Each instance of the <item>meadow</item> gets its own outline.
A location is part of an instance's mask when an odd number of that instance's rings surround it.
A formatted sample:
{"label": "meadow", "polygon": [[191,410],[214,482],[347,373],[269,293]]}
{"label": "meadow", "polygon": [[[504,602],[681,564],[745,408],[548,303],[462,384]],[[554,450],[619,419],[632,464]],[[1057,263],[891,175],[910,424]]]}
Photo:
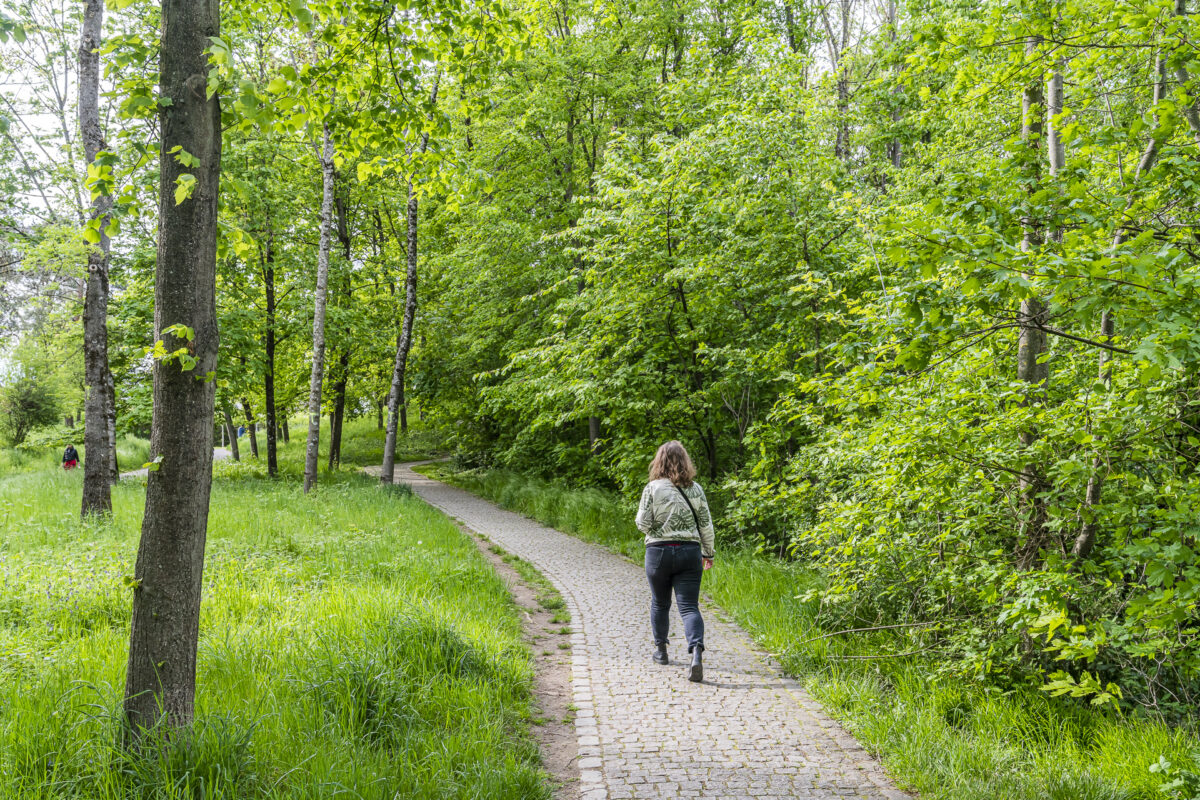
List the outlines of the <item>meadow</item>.
{"label": "meadow", "polygon": [[[704,588],[712,601],[727,611],[871,751],[880,755],[892,776],[927,800],[1194,800],[1200,795],[1196,763],[1200,753],[1200,739],[1192,729],[1125,712],[1091,708],[1083,701],[1052,697],[1032,686],[1004,690],[940,676],[937,661],[928,657],[880,658],[880,652],[896,652],[896,640],[906,632],[887,630],[841,634],[822,625],[815,605],[804,596],[821,578],[801,564],[742,549],[721,548],[719,523],[717,567],[705,575]],[[417,468],[556,528],[641,561],[643,541],[632,521],[636,509],[616,495],[595,489],[571,489],[517,473],[501,471],[459,471],[444,463]]]}
{"label": "meadow", "polygon": [[[113,489],[114,512],[111,521],[78,523],[81,471],[67,473],[53,465],[0,476],[0,797],[174,800],[209,798],[543,798],[549,794],[529,728],[532,712],[530,655],[521,638],[521,624],[503,582],[455,525],[400,486],[384,488],[349,467],[324,474],[317,492],[304,496],[295,469],[302,460],[303,441],[295,440],[281,452],[282,478],[266,480],[261,463],[216,464],[209,523],[194,727],[136,755],[118,747],[135,552],[144,501],[144,482],[128,479]],[[370,454],[371,438],[362,425],[352,451]]]}

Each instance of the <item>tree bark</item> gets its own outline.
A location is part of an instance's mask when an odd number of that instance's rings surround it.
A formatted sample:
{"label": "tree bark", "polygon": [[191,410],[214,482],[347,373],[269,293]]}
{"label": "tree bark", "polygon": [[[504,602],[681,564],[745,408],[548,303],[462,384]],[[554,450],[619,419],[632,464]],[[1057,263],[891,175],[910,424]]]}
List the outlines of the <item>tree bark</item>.
{"label": "tree bark", "polygon": [[[88,268],[83,315],[85,376],[86,387],[84,444],[86,452],[82,498],[81,517],[111,513],[111,490],[115,436],[110,438],[110,382],[106,320],[109,289],[109,257],[110,243],[106,231],[112,206],[112,197],[105,191],[91,202],[90,220],[99,224],[100,241],[98,246],[88,246]],[[87,162],[91,165],[106,148],[99,116],[99,54],[104,8],[104,0],[85,0],[79,52],[79,121]]]}
{"label": "tree bark", "polygon": [[[1018,318],[1019,327],[1017,378],[1028,385],[1026,405],[1033,403],[1032,396],[1048,380],[1048,365],[1040,361],[1047,348],[1047,336],[1043,329],[1046,322],[1046,310],[1040,299],[1034,296],[1021,301]],[[1017,567],[1027,569],[1036,561],[1041,548],[1046,521],[1044,503],[1038,495],[1044,490],[1043,469],[1039,463],[1025,462],[1019,484],[1024,516],[1016,554]],[[1039,73],[1026,85],[1022,94],[1022,138],[1028,150],[1025,169],[1029,177],[1029,195],[1035,194],[1040,183],[1041,167],[1041,147],[1046,108],[1042,77]],[[1022,252],[1031,253],[1042,245],[1043,234],[1031,211],[1023,220],[1024,233],[1021,245]],[[1019,433],[1020,447],[1024,450],[1031,448],[1040,435],[1033,424]],[[1032,63],[1036,60],[1041,36],[1030,36],[1026,43],[1027,60]]]}
{"label": "tree bark", "polygon": [[282,426],[283,440],[286,444],[290,442],[290,434],[287,416],[286,415],[286,409],[284,417],[283,415]]}
{"label": "tree bark", "polygon": [[115,484],[120,482],[120,467],[116,447],[116,413],[115,382],[111,369],[106,367],[105,372],[108,399],[107,404],[107,428],[110,458],[110,483]]}
{"label": "tree bark", "polygon": [[337,370],[337,378],[334,387],[334,408],[331,414],[331,429],[329,459],[329,468],[331,469],[340,464],[341,452],[340,454],[350,358],[349,349],[343,349],[340,355]]}
{"label": "tree bark", "polygon": [[[155,333],[169,352],[186,347],[197,362],[185,372],[178,361],[155,363],[151,452],[162,460],[148,476],[145,513],[136,565],[129,657],[124,706],[131,737],[136,741],[144,730],[162,717],[172,726],[185,726],[193,720],[196,665],[205,542],[211,484],[215,387],[210,375],[217,367],[218,337],[215,302],[217,223],[222,128],[219,97],[207,93],[209,39],[220,34],[219,0],[162,0],[160,94],[166,101],[158,107],[161,130],[159,235],[156,272]],[[172,150],[178,146],[200,161],[190,169],[196,180],[192,196],[177,205],[173,196],[178,176],[185,171]],[[191,340],[165,331],[174,324],[188,327],[193,333]]]}
{"label": "tree bark", "polygon": [[[1084,507],[1081,511],[1082,524],[1072,547],[1072,556],[1076,559],[1086,558],[1093,548],[1099,529],[1095,508],[1101,503],[1103,486],[1106,479],[1107,460],[1102,452],[1095,455],[1084,498]],[[1111,251],[1114,257],[1124,241],[1126,230],[1124,222],[1135,198],[1134,194],[1141,179],[1153,166],[1158,156],[1160,143],[1153,133],[1139,160],[1126,202],[1112,239]],[[1156,57],[1152,107],[1157,106],[1165,94],[1165,61],[1161,53]],[[1100,341],[1107,342],[1116,334],[1115,313],[1110,309],[1103,311],[1101,320]],[[1099,378],[1106,384],[1111,383],[1110,353],[1102,348],[1099,358]]]}
{"label": "tree bark", "polygon": [[313,355],[308,406],[308,431],[303,489],[306,494],[316,485],[318,476],[319,443],[325,348],[325,324],[329,265],[332,235],[333,198],[335,175],[333,158],[334,152],[332,136],[327,122],[323,127],[323,144],[321,157],[322,175],[322,199],[317,278],[314,307],[313,340]]}
{"label": "tree bark", "polygon": [[[418,201],[412,177],[408,180],[407,227],[407,269],[405,307],[401,333],[398,339],[388,406],[388,422],[380,481],[389,485],[394,479],[394,460],[398,426],[403,424],[403,429],[407,431],[407,419],[404,387],[407,361],[412,339],[412,333],[417,303],[418,223]],[[437,102],[438,84],[436,80],[431,93],[431,104]],[[420,150],[424,154],[428,145],[428,134],[423,134]]]}
{"label": "tree bark", "polygon": [[266,361],[264,379],[265,413],[267,433],[267,456],[268,476],[275,477],[278,473],[277,448],[277,430],[275,388],[276,334],[276,306],[274,261],[275,257],[273,232],[268,221],[266,248],[263,260],[263,271],[266,305],[266,328],[264,334],[264,346]]}
{"label": "tree bark", "polygon": [[236,429],[228,403],[227,402],[222,405],[223,416],[229,439],[232,458],[236,462],[240,462],[240,452]]}

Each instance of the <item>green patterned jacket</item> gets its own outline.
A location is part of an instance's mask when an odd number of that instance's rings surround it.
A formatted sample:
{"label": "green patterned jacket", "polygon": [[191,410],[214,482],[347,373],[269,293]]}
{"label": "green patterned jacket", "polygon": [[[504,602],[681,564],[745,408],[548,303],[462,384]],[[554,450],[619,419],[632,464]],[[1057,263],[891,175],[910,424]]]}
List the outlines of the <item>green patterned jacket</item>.
{"label": "green patterned jacket", "polygon": [[[700,543],[702,556],[709,559],[714,558],[714,529],[710,512],[704,492],[699,483],[694,482],[691,486],[681,490],[668,479],[659,479],[649,482],[643,491],[636,519],[637,528],[645,534],[645,545],[666,541],[691,541]],[[689,500],[699,522],[699,531],[687,502]],[[687,501],[681,496],[681,492],[687,493]]]}

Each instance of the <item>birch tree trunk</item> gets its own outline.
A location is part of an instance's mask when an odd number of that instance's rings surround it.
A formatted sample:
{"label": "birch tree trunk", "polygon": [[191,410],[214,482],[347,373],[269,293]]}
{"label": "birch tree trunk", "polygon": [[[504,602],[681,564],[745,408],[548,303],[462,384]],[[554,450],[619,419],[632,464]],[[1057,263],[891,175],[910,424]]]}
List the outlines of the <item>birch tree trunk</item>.
{"label": "birch tree trunk", "polygon": [[[1093,460],[1091,472],[1085,492],[1084,507],[1081,511],[1081,526],[1072,547],[1072,556],[1077,559],[1086,558],[1092,550],[1099,528],[1094,509],[1101,503],[1103,486],[1106,479],[1107,462],[1103,452],[1098,452]],[[1135,200],[1135,193],[1142,177],[1152,168],[1158,156],[1161,144],[1153,133],[1143,151],[1130,186],[1130,194],[1119,217],[1111,245],[1111,253],[1114,257],[1123,243],[1126,235],[1126,228],[1124,223]],[[1156,57],[1152,109],[1164,98],[1166,81],[1165,61],[1161,53]],[[1111,308],[1103,312],[1101,320],[1100,341],[1106,343],[1116,334],[1115,315]],[[1110,352],[1101,349],[1098,367],[1100,380],[1106,384],[1111,382]]]}
{"label": "birch tree trunk", "polygon": [[407,217],[408,223],[407,246],[407,268],[405,309],[401,333],[399,337],[388,404],[388,422],[380,482],[390,484],[394,479],[394,460],[400,409],[404,403],[404,387],[407,359],[411,344],[412,327],[416,309],[417,267],[417,238],[418,202],[412,179],[408,184],[408,196]]}
{"label": "birch tree trunk", "polygon": [[[111,373],[109,369],[106,319],[109,289],[109,257],[110,243],[106,232],[113,199],[106,193],[95,198],[91,203],[90,220],[99,224],[100,242],[88,248],[88,267],[83,314],[85,377],[85,453],[81,516],[111,514],[111,485],[115,451],[115,430],[110,434]],[[85,0],[79,52],[79,92],[78,115],[86,159],[90,166],[106,148],[99,113],[99,53],[105,0]]]}
{"label": "birch tree trunk", "polygon": [[[407,266],[405,308],[401,332],[398,340],[388,404],[388,419],[380,481],[386,484],[393,484],[397,429],[403,411],[404,430],[408,430],[404,389],[407,360],[412,340],[412,333],[416,309],[418,245],[418,201],[412,178],[408,180],[407,227]],[[436,104],[440,80],[436,79],[430,97],[430,104]],[[427,133],[422,136],[420,152],[424,153],[427,149],[429,138]]]}
{"label": "birch tree trunk", "polygon": [[[221,113],[218,95],[208,96],[207,79],[210,67],[207,51],[211,38],[220,34],[219,0],[162,0],[160,94],[167,101],[158,106],[161,131],[159,228],[155,292],[155,333],[169,351],[187,347],[197,362],[185,372],[178,361],[157,361],[154,366],[154,395],[151,452],[162,461],[148,476],[144,519],[137,559],[124,707],[131,744],[162,717],[171,726],[185,726],[193,720],[196,664],[205,544],[212,474],[215,383],[206,377],[217,368],[218,336],[215,302],[217,223],[221,149]],[[184,170],[195,177],[193,195],[176,204],[173,189]],[[174,156],[176,146],[197,158],[197,166],[185,169]],[[190,329],[191,337],[166,332],[176,324]]]}
{"label": "birch tree trunk", "polygon": [[[1047,348],[1047,336],[1044,331],[1046,310],[1039,298],[1032,296],[1021,302],[1018,317],[1019,328],[1017,378],[1028,385],[1026,404],[1031,404],[1031,397],[1048,379],[1048,366],[1040,361]],[[1038,496],[1043,489],[1043,469],[1039,463],[1025,462],[1019,482],[1024,517],[1016,554],[1017,567],[1027,569],[1035,562],[1041,547],[1045,523],[1044,503]],[[1022,94],[1022,139],[1028,149],[1026,167],[1029,178],[1029,195],[1035,194],[1040,184],[1041,166],[1041,145],[1046,107],[1042,76],[1038,74],[1026,84]],[[1023,221],[1024,234],[1021,245],[1022,252],[1033,253],[1042,245],[1043,236],[1039,223],[1030,212]],[[1030,449],[1039,436],[1035,426],[1031,425],[1018,434],[1022,450]],[[1027,62],[1035,62],[1042,39],[1038,36],[1030,36],[1026,43]]]}
{"label": "birch tree trunk", "polygon": [[323,192],[320,222],[317,281],[314,306],[313,339],[313,354],[308,407],[308,431],[303,489],[306,494],[317,484],[322,392],[325,348],[325,324],[329,265],[332,237],[333,198],[335,175],[333,157],[334,153],[332,136],[327,122],[323,127],[323,143],[321,159]]}

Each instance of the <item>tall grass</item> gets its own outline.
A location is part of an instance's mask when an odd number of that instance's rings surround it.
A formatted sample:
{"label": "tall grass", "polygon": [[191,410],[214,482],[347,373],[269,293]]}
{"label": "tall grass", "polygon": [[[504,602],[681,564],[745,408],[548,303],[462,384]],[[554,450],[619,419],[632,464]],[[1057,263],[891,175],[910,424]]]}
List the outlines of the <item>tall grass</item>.
{"label": "tall grass", "polygon": [[0,797],[176,800],[204,798],[548,798],[528,726],[531,715],[531,665],[517,616],[504,585],[474,547],[447,518],[402,491],[382,491],[375,482],[346,472],[327,476],[317,491],[306,497],[294,481],[262,481],[253,467],[221,464],[212,494],[198,664],[196,724],[132,756],[117,746],[131,600],[129,584],[144,498],[141,482],[124,482],[113,489],[114,513],[111,522],[77,523],[79,476],[55,469],[0,478],[0,743]]}
{"label": "tall grass", "polygon": [[[1162,757],[1183,770],[1195,770],[1193,753],[1200,747],[1195,731],[1140,717],[1122,717],[1030,688],[1001,693],[983,685],[941,678],[936,663],[921,658],[877,659],[902,633],[886,631],[840,635],[821,627],[814,603],[801,599],[821,578],[803,566],[743,550],[722,550],[718,525],[718,565],[705,576],[705,590],[794,675],[871,750],[880,754],[892,775],[930,800],[1158,800],[1170,796],[1192,799],[1191,792],[1164,792],[1165,775],[1148,769]],[[593,490],[569,489],[510,472],[457,472],[444,463],[417,468],[479,494],[506,507],[640,561],[643,539],[632,523],[635,508],[620,497]]]}

